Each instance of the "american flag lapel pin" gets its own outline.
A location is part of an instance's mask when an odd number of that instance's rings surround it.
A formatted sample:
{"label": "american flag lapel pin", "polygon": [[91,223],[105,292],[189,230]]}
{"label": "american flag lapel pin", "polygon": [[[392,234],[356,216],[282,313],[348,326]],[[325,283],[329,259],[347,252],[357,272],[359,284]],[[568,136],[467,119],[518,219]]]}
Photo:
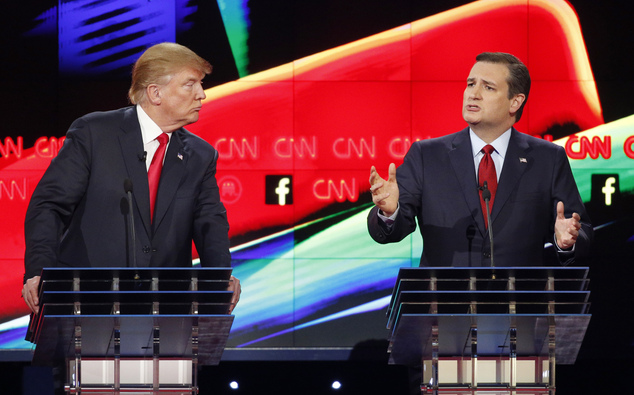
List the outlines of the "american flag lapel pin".
{"label": "american flag lapel pin", "polygon": [[523,157],[520,157],[519,159],[520,163],[527,163],[527,159]]}
{"label": "american flag lapel pin", "polygon": [[183,155],[180,153],[178,153],[177,156],[182,162],[183,159]]}

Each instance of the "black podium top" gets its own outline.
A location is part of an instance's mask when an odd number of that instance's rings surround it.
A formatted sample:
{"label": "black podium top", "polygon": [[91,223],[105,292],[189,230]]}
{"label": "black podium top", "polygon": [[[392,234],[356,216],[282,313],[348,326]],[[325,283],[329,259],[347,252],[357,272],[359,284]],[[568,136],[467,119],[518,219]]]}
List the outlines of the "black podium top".
{"label": "black podium top", "polygon": [[[589,306],[589,283],[587,267],[502,267],[498,268],[482,267],[416,267],[414,268],[400,268],[394,288],[390,304],[387,311],[388,321],[388,328],[392,328],[401,303],[435,303],[441,307],[457,303],[470,304],[477,301],[483,304],[503,303],[508,307],[508,302],[515,301],[523,308],[522,304],[532,304],[536,306],[554,301],[570,311],[570,304],[578,304],[574,311],[578,313],[586,313]],[[508,288],[512,279],[513,289]]]}
{"label": "black podium top", "polygon": [[40,293],[44,290],[72,290],[73,281],[78,280],[82,291],[100,291],[110,289],[114,280],[118,278],[120,290],[149,290],[153,280],[157,278],[159,282],[158,289],[163,290],[177,290],[188,289],[194,278],[198,283],[198,289],[207,290],[226,289],[232,270],[224,267],[220,268],[195,267],[187,268],[163,268],[47,268],[42,271]]}

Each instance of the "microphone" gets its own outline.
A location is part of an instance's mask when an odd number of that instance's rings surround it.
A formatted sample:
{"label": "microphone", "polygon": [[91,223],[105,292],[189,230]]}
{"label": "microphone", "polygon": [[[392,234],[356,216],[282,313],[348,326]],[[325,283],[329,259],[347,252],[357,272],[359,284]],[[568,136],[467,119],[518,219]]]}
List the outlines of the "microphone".
{"label": "microphone", "polygon": [[[490,243],[490,251],[491,267],[495,267],[494,262],[494,243],[493,238],[491,218],[490,211],[490,207],[489,205],[491,197],[491,192],[488,188],[488,183],[484,180],[482,188],[482,198],[484,199],[486,207],[486,215],[488,227],[488,231]],[[495,278],[495,274],[493,274],[493,278]]]}
{"label": "microphone", "polygon": [[147,157],[147,151],[145,151],[141,154],[138,154],[138,157],[140,161],[146,161]]}
{"label": "microphone", "polygon": [[136,267],[136,241],[134,221],[134,215],[133,210],[132,199],[133,185],[131,179],[127,178],[124,181],[124,189],[127,195],[128,204],[129,208],[129,217],[130,215],[129,226],[130,241],[131,251],[131,257],[132,267]]}
{"label": "microphone", "polygon": [[[487,209],[489,208],[488,204],[492,196],[490,191],[488,188],[488,184],[485,180],[481,189],[482,191],[482,196],[484,200],[487,204]],[[488,222],[488,217],[487,220]]]}

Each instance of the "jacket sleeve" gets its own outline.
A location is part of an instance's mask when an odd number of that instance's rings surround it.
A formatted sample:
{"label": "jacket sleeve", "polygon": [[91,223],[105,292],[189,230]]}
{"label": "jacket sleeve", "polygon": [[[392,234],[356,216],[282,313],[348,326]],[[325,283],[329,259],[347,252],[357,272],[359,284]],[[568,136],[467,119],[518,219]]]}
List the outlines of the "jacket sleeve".
{"label": "jacket sleeve", "polygon": [[201,265],[205,267],[229,267],[231,260],[229,249],[229,239],[228,235],[229,227],[226,210],[220,199],[219,192],[219,188],[215,176],[218,153],[214,148],[213,155],[213,160],[211,160],[206,170],[203,178],[199,196],[197,200],[194,216],[194,222],[193,237],[196,248],[199,254]]}
{"label": "jacket sleeve", "polygon": [[565,153],[564,149],[560,147],[557,152],[557,157],[552,187],[553,223],[553,235],[556,216],[556,208],[559,201],[564,202],[564,214],[566,218],[570,218],[574,212],[579,214],[581,218],[581,228],[576,242],[574,248],[574,253],[564,251],[558,253],[560,262],[565,265],[573,263],[575,259],[584,257],[588,255],[593,238],[593,228],[578,190],[570,165],[568,158]]}
{"label": "jacket sleeve", "polygon": [[73,123],[68,131],[63,145],[58,154],[52,161],[35,189],[26,212],[25,221],[25,271],[24,280],[39,275],[44,267],[56,267],[60,241],[78,204],[84,195],[86,190],[90,173],[91,142],[89,128],[86,122],[80,118]]}

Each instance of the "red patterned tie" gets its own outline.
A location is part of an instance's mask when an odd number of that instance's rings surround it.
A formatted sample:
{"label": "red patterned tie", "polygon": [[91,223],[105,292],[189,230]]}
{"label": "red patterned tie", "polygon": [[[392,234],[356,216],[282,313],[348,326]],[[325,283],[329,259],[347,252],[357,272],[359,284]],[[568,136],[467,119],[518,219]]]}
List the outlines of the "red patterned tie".
{"label": "red patterned tie", "polygon": [[[489,204],[490,209],[492,209],[497,188],[497,176],[494,162],[491,156],[495,149],[490,145],[486,145],[482,150],[484,155],[479,164],[478,177],[479,186],[482,188],[484,181],[487,181],[487,186],[491,193],[491,198]],[[488,227],[486,215],[486,204],[482,196],[482,190],[480,190],[481,204],[484,217],[485,226]]]}
{"label": "red patterned tie", "polygon": [[153,219],[156,198],[158,187],[163,165],[163,160],[167,144],[169,140],[169,136],[165,133],[161,133],[157,138],[159,146],[154,155],[148,170],[148,178],[150,197],[150,201],[151,219]]}

